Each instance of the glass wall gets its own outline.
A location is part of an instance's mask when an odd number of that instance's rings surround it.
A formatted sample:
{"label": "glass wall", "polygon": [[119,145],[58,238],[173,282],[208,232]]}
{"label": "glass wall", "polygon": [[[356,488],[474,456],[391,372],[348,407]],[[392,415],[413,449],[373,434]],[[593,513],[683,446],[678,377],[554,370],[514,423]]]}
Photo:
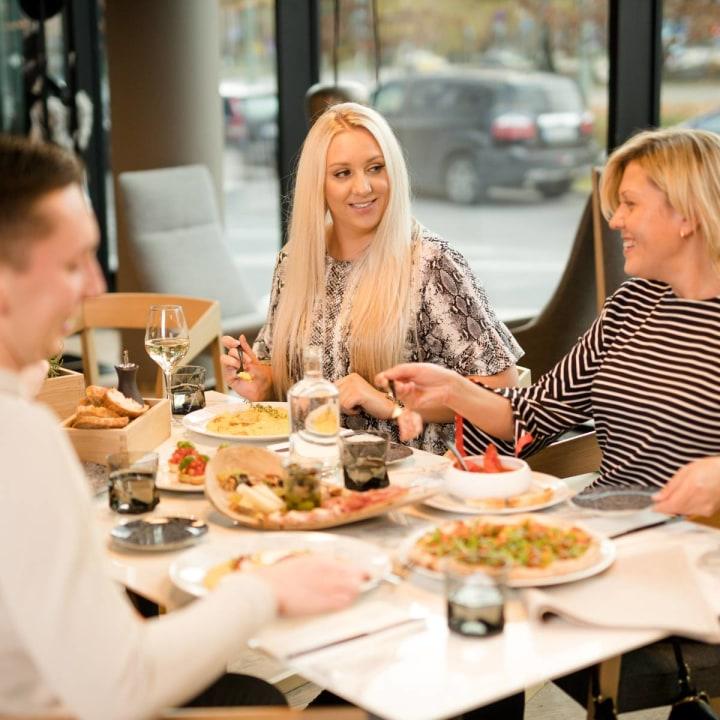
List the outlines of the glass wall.
{"label": "glass wall", "polygon": [[73,148],[73,141],[69,133],[67,105],[69,101],[66,80],[66,53],[62,17],[59,13],[46,20],[44,28],[44,38],[47,60],[44,79],[47,85],[49,130],[44,129],[44,119],[40,100],[42,89],[41,69],[35,59],[41,46],[39,23],[22,12],[17,0],[0,0],[0,98],[2,102],[0,116],[0,130],[13,133],[26,134],[30,132],[36,137],[50,137],[56,142],[68,148]]}
{"label": "glass wall", "polygon": [[602,157],[607,125],[607,2],[590,0],[452,0],[378,1],[379,53],[375,47],[370,4],[364,0],[340,0],[339,35],[335,43],[334,0],[322,1],[322,80],[333,81],[333,57],[338,57],[338,79],[359,81],[367,86],[373,104],[386,116],[404,147],[415,193],[414,214],[422,223],[445,238],[466,256],[504,320],[535,315],[549,298],[563,270],[589,190],[589,167]]}
{"label": "glass wall", "polygon": [[16,0],[0,0],[0,132],[25,133],[26,126],[25,115],[26,117],[23,77],[23,35],[30,23],[22,18]]}
{"label": "glass wall", "polygon": [[262,298],[269,293],[274,260],[280,245],[279,187],[276,162],[277,134],[277,108],[275,35],[274,24],[274,0],[221,0],[221,76],[219,80],[219,91],[222,99],[225,125],[224,178],[226,232],[232,251],[242,259],[241,267],[247,287],[256,298]]}
{"label": "glass wall", "polygon": [[665,0],[663,4],[662,46],[663,56],[663,67],[661,91],[661,125],[666,126],[681,124],[720,133],[720,4],[703,0]]}

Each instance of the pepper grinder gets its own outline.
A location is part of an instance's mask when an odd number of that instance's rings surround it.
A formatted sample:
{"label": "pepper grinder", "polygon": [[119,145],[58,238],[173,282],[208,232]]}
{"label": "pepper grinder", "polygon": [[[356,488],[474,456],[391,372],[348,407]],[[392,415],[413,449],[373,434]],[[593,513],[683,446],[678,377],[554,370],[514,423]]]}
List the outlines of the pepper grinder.
{"label": "pepper grinder", "polygon": [[115,366],[118,378],[118,390],[127,397],[131,398],[143,406],[145,402],[138,389],[136,376],[139,368],[137,364],[130,362],[128,350],[124,349],[122,357],[122,363]]}

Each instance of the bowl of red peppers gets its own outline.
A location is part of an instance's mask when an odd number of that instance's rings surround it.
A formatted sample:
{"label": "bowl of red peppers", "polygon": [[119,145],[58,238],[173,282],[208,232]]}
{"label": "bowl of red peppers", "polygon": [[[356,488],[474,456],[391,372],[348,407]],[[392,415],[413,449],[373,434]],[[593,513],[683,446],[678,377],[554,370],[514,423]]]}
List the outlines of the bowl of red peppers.
{"label": "bowl of red peppers", "polygon": [[499,455],[495,446],[489,445],[483,456],[468,456],[464,457],[468,471],[461,469],[457,462],[445,472],[445,489],[452,495],[462,499],[507,498],[526,492],[530,486],[532,478],[532,472],[525,461],[515,457]]}

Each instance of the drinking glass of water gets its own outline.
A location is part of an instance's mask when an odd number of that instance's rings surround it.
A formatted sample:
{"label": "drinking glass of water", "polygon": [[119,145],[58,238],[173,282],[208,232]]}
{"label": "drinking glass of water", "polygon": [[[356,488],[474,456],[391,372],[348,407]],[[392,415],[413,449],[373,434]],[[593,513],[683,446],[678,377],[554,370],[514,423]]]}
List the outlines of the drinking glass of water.
{"label": "drinking glass of water", "polygon": [[504,627],[505,605],[507,593],[507,567],[503,565],[488,572],[483,571],[467,573],[448,564],[445,569],[445,586],[447,605],[447,619],[450,630],[466,636],[475,637],[486,637],[501,633]]}
{"label": "drinking glass of water", "polygon": [[158,454],[154,452],[121,452],[111,454],[107,457],[109,488],[109,505],[112,510],[119,513],[129,513],[134,514],[152,511],[159,501],[155,482],[158,466]]}
{"label": "drinking glass of water", "polygon": [[388,440],[387,436],[368,433],[362,433],[342,438],[342,446],[341,458],[343,466],[344,482],[346,488],[359,492],[386,487],[390,484],[386,467]]}
{"label": "drinking glass of water", "polygon": [[204,394],[206,374],[206,369],[201,366],[186,365],[172,372],[171,388],[172,400],[172,413],[176,415],[186,415],[197,410],[204,408],[206,403]]}

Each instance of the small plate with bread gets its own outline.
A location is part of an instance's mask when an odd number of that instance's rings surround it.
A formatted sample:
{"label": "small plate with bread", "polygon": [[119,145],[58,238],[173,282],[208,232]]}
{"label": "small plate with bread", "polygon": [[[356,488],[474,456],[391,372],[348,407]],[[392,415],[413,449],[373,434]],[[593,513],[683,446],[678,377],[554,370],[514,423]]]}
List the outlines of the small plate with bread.
{"label": "small plate with bread", "polygon": [[156,480],[156,487],[162,490],[189,493],[203,493],[205,486],[205,469],[209,458],[208,454],[194,443],[187,440],[180,440],[176,444],[168,458],[160,463]]}
{"label": "small plate with bread", "polygon": [[156,480],[156,486],[159,490],[184,493],[193,493],[200,494],[204,493],[204,481],[197,484],[192,484],[180,481],[177,474],[169,472],[166,468],[159,468]]}

